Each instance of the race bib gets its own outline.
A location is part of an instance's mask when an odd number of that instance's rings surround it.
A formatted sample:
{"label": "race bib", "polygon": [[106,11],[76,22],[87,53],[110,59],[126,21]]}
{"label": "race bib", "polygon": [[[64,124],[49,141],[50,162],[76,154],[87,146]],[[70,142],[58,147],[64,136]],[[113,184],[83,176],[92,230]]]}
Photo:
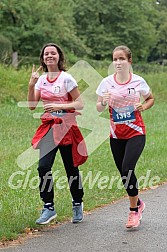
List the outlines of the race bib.
{"label": "race bib", "polygon": [[51,113],[53,115],[51,116],[61,117],[65,115],[66,113],[67,112],[63,110],[59,110]]}
{"label": "race bib", "polygon": [[136,120],[135,114],[134,111],[134,106],[125,106],[127,107],[117,108],[112,108],[112,117],[115,124],[123,124],[128,122],[132,122]]}

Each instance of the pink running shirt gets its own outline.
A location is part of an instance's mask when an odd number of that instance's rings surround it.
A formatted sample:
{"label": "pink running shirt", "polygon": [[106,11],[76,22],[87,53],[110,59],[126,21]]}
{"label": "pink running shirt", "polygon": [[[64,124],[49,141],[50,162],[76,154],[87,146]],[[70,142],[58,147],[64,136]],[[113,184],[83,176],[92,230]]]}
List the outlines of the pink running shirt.
{"label": "pink running shirt", "polygon": [[130,79],[127,83],[121,84],[116,81],[115,74],[113,74],[103,79],[96,91],[97,95],[102,97],[105,92],[110,92],[111,96],[109,103],[110,121],[110,138],[127,139],[133,137],[137,135],[145,135],[145,126],[140,112],[135,109],[135,104],[141,102],[141,98],[147,99],[150,94],[150,89],[148,85],[145,80],[141,77],[135,74],[131,74]]}
{"label": "pink running shirt", "polygon": [[51,81],[49,81],[46,74],[41,75],[35,85],[35,89],[39,90],[41,94],[41,99],[44,103],[51,102],[61,103],[65,103],[72,100],[71,99],[68,93],[78,86],[76,81],[69,73],[62,71],[61,71],[55,80]]}

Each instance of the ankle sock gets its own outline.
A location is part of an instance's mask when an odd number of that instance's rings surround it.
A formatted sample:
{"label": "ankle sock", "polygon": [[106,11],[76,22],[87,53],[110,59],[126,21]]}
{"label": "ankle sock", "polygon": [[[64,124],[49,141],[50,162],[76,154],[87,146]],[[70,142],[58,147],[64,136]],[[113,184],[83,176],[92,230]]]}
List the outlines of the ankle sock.
{"label": "ankle sock", "polygon": [[44,204],[44,208],[46,208],[52,211],[54,210],[54,203],[50,202],[52,203],[46,203]]}
{"label": "ankle sock", "polygon": [[73,206],[80,206],[82,202],[78,202],[74,201],[72,202]]}
{"label": "ankle sock", "polygon": [[137,205],[138,207],[141,203],[141,202],[139,198],[138,197]]}
{"label": "ankle sock", "polygon": [[133,211],[138,212],[138,207],[134,208],[131,208],[130,206],[130,211]]}

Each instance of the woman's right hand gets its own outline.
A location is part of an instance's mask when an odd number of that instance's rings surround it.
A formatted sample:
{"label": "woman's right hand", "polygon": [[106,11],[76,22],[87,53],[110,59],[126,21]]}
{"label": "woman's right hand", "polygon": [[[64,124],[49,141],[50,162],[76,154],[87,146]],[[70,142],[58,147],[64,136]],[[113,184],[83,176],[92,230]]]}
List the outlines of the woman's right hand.
{"label": "woman's right hand", "polygon": [[105,105],[107,105],[109,102],[111,94],[107,92],[106,91],[103,95],[103,98],[102,103]]}
{"label": "woman's right hand", "polygon": [[39,72],[42,68],[42,66],[40,66],[35,72],[35,65],[33,65],[32,70],[32,72],[31,77],[29,81],[29,85],[30,87],[34,87],[39,77]]}

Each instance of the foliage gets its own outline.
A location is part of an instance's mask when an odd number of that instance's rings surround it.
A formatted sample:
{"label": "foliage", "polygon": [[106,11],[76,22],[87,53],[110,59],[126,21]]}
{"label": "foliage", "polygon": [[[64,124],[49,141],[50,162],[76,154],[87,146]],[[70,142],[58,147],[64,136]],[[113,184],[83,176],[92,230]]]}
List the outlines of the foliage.
{"label": "foliage", "polygon": [[2,35],[0,35],[0,62],[6,63],[10,62],[10,61],[12,54],[12,44],[10,40]]}
{"label": "foliage", "polygon": [[24,63],[23,57],[30,57],[30,62],[32,57],[38,57],[42,46],[48,42],[55,42],[61,46],[71,61],[73,62],[76,57],[83,58],[88,57],[97,60],[109,59],[115,46],[125,44],[132,49],[134,63],[139,60],[144,62],[151,61],[162,60],[167,58],[167,48],[166,44],[167,36],[167,7],[166,0],[135,0],[131,1],[127,0],[71,0],[27,0],[23,1],[13,0],[1,0],[0,5],[0,26],[1,34],[7,38],[12,42],[13,51],[19,52],[20,62]]}
{"label": "foliage", "polygon": [[[149,14],[152,10],[151,8],[147,8],[149,3],[142,1],[132,0],[134,1],[122,1],[120,0],[116,1],[104,0],[106,1],[86,0],[76,0],[76,12],[74,13],[77,23],[77,32],[78,36],[82,36],[86,40],[86,45],[92,49],[92,56],[97,59],[103,59],[107,57],[111,57],[111,52],[114,47],[120,44],[125,44],[129,46],[135,53],[135,58],[143,60],[146,60],[149,53],[149,49],[155,42],[155,37],[151,35],[155,33],[155,28],[148,19]],[[87,35],[85,37],[85,30]]]}
{"label": "foliage", "polygon": [[1,32],[13,42],[13,51],[17,50],[20,55],[35,56],[39,56],[39,51],[43,44],[48,42],[53,41],[62,46],[68,48],[68,51],[75,51],[76,54],[80,45],[80,51],[84,50],[84,46],[83,48],[81,42],[75,35],[72,20],[73,20],[72,13],[72,1],[68,1],[68,5],[65,0],[61,1],[56,0],[44,1],[33,1],[35,0],[22,1],[18,4],[17,0],[9,1],[11,0],[2,0],[1,3],[0,26]]}

